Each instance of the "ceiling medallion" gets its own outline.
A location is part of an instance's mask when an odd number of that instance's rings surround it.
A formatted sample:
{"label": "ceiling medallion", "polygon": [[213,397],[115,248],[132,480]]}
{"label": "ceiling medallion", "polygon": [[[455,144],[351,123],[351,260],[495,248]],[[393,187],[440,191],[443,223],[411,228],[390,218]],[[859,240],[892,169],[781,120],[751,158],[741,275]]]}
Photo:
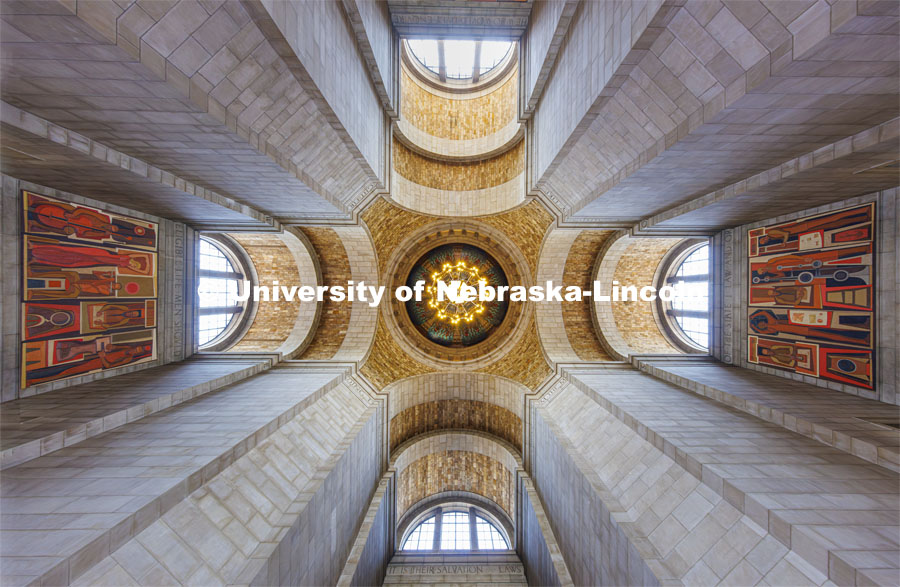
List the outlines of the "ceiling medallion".
{"label": "ceiling medallion", "polygon": [[[446,263],[442,266],[441,271],[432,273],[431,282],[426,288],[427,302],[429,307],[437,311],[436,319],[456,325],[461,321],[471,322],[480,314],[484,313],[484,303],[478,300],[470,301],[459,300],[463,284],[477,289],[479,285],[487,286],[487,280],[481,277],[477,266],[468,266],[465,261],[461,260],[455,264]],[[450,286],[452,293],[445,299],[441,301],[439,294],[439,286],[441,282]]]}
{"label": "ceiling medallion", "polygon": [[503,269],[494,257],[479,247],[469,244],[454,243],[442,245],[432,249],[421,257],[412,267],[408,274],[407,285],[413,287],[418,280],[426,284],[425,294],[419,302],[413,299],[406,303],[407,314],[416,330],[430,341],[446,348],[460,348],[473,346],[487,339],[503,321],[509,308],[509,301],[465,301],[452,294],[440,300],[438,294],[438,283],[447,284],[459,294],[463,284],[476,288],[481,284],[488,287],[507,286],[507,278]]}

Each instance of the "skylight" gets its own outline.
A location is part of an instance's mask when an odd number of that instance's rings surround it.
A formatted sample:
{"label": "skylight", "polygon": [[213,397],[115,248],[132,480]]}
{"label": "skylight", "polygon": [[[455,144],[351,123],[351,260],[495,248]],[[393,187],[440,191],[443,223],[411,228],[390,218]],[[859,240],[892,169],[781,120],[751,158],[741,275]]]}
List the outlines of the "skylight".
{"label": "skylight", "polygon": [[510,51],[513,43],[508,41],[444,40],[432,39],[412,39],[407,41],[411,52],[422,65],[436,74],[442,79],[478,80],[480,76],[490,71],[502,63]]}

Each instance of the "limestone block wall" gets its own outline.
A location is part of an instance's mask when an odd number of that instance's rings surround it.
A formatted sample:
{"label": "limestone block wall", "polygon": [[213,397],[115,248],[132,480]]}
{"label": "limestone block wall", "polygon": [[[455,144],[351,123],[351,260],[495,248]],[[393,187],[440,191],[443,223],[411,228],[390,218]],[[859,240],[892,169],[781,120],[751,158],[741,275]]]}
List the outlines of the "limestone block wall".
{"label": "limestone block wall", "polygon": [[571,387],[554,397],[548,408],[536,408],[533,423],[533,474],[575,584],[655,585],[663,581],[681,581],[686,584],[755,583],[767,572],[772,574],[766,579],[776,584],[819,583],[826,577],[814,573],[809,578],[800,571],[809,566],[785,559],[788,549],[649,442],[642,439],[611,414]]}
{"label": "limestone block wall", "polygon": [[[294,417],[279,422],[273,432],[222,467],[219,473],[176,503],[157,520],[118,547],[79,578],[77,584],[89,585],[107,582],[115,584],[335,584],[380,475],[380,408],[359,397],[344,385],[331,385],[309,396]],[[274,377],[310,380],[300,372],[281,369]]]}
{"label": "limestone block wall", "polygon": [[[658,580],[698,584],[824,584],[829,581],[841,584],[894,582],[900,545],[897,522],[897,473],[791,431],[786,424],[767,421],[624,367],[570,370],[571,383],[533,411],[531,440],[533,475],[575,582],[598,583],[579,579],[581,561],[600,557],[602,572],[618,572],[635,552]],[[617,539],[584,525],[581,520],[603,519],[603,525],[617,526]],[[625,541],[618,555],[584,554],[618,539]],[[607,516],[584,515],[585,510],[596,506],[609,511]],[[639,583],[624,576],[606,583]],[[833,502],[834,491],[840,491],[841,498]],[[569,543],[577,535],[582,542]]]}
{"label": "limestone block wall", "polygon": [[614,73],[663,1],[654,0],[647,3],[618,5],[606,2],[585,2],[577,9],[561,47],[556,64],[550,75],[539,105],[535,111],[532,128],[535,138],[534,167],[536,179],[543,175]]}
{"label": "limestone block wall", "polygon": [[[571,577],[576,585],[659,585],[659,579],[652,569],[645,563],[640,553],[628,539],[611,511],[613,507],[599,490],[593,488],[589,469],[580,465],[580,455],[572,449],[571,443],[543,411],[535,409],[531,415],[529,426],[530,472]],[[539,553],[527,557],[533,559]]]}
{"label": "limestone block wall", "polygon": [[564,8],[564,2],[539,2],[534,4],[525,35],[525,48],[521,70],[524,101],[529,103],[534,97],[534,93],[538,80],[538,76],[551,45],[557,24]]}
{"label": "limestone block wall", "polygon": [[[341,384],[342,370],[305,370],[300,377],[289,370],[273,369],[125,424],[113,431],[85,438],[52,454],[4,470],[0,483],[5,506],[21,513],[15,518],[2,517],[0,524],[3,532],[14,531],[16,540],[4,543],[2,579],[3,585],[24,585],[39,581],[59,586],[73,582],[144,531],[186,498],[218,479],[218,474]],[[157,584],[176,584],[167,574],[159,574],[138,559],[134,580]],[[181,564],[166,567],[184,582],[198,567],[196,555],[186,554],[183,559],[172,553]],[[229,490],[221,496],[236,506],[234,514],[246,523],[254,517],[244,509],[246,498]],[[48,476],[36,479],[30,476],[36,467],[48,471]],[[166,552],[181,543],[165,540],[159,551]],[[53,515],[60,508],[71,509],[73,515],[60,518]],[[60,476],[60,464],[81,480]],[[83,455],[87,453],[115,456],[115,460]],[[346,410],[353,409],[350,401],[340,400]],[[216,545],[198,541],[197,548]],[[267,502],[248,496],[265,508]],[[219,540],[211,533],[209,541]],[[253,524],[265,521],[261,516]]]}
{"label": "limestone block wall", "polygon": [[[721,294],[714,309],[721,317],[721,324],[732,326],[721,330],[712,342],[712,350],[715,357],[727,363],[777,376],[896,405],[900,403],[897,373],[900,362],[900,347],[897,317],[900,313],[900,298],[897,294],[900,283],[900,273],[897,268],[897,248],[898,236],[897,219],[900,189],[893,188],[802,211],[779,216],[721,232],[716,238],[717,247],[714,258],[718,263],[715,269],[722,275]],[[754,364],[747,361],[748,351],[747,344],[748,270],[747,230],[754,228],[860,204],[876,201],[875,254],[875,339],[877,380],[874,391],[854,386]]]}
{"label": "limestone block wall", "polygon": [[[384,161],[385,153],[383,148],[387,131],[385,115],[366,66],[358,48],[356,37],[340,3],[274,2],[262,2],[263,5],[324,99],[372,171],[383,181]],[[375,42],[376,58],[384,63],[386,44],[391,41],[390,22],[367,12],[366,27],[373,32],[368,37]]]}
{"label": "limestone block wall", "polygon": [[[0,401],[8,401],[165,364],[185,359],[192,354],[193,313],[187,277],[190,273],[194,255],[186,243],[193,242],[194,232],[184,224],[88,198],[72,193],[25,181],[6,175],[0,175],[2,194],[0,198],[0,249],[2,253],[2,269],[4,277],[0,289],[4,302],[0,311],[0,331],[2,335],[2,348],[0,352]],[[20,226],[22,211],[20,193],[23,189],[57,198],[152,221],[159,225],[157,320],[157,359],[146,363],[104,370],[84,375],[36,385],[23,390],[20,381],[21,305],[21,241]]]}
{"label": "limestone block wall", "polygon": [[381,585],[384,581],[388,565],[394,553],[394,508],[393,475],[387,472],[380,481],[367,511],[352,549],[337,584],[339,587]]}
{"label": "limestone block wall", "polygon": [[526,475],[521,475],[518,481],[517,506],[518,515],[517,535],[517,551],[523,563],[525,575],[531,585],[553,586],[562,585],[573,585],[573,583],[547,517],[531,479]]}

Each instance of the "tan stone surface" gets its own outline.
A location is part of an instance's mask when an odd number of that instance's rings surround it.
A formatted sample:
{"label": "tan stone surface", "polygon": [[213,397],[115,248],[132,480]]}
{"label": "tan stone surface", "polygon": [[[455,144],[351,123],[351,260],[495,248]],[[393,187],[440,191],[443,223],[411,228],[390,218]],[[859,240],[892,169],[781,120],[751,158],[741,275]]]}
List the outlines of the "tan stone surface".
{"label": "tan stone surface", "polygon": [[379,315],[375,339],[370,354],[360,370],[377,388],[382,389],[392,382],[415,375],[432,372],[435,370],[418,362],[408,355],[396,344],[384,323],[384,319]]}
{"label": "tan stone surface", "polygon": [[451,399],[421,403],[406,409],[394,416],[390,422],[390,445],[392,449],[419,434],[444,429],[473,430],[489,433],[508,442],[521,451],[522,447],[522,420],[511,411],[482,401]]}
{"label": "tan stone surface", "polygon": [[488,366],[478,370],[478,372],[496,375],[514,380],[532,389],[537,388],[552,372],[541,351],[540,344],[534,319],[530,318],[531,322],[521,340],[500,360]]}
{"label": "tan stone surface", "polygon": [[[339,349],[346,335],[351,315],[351,304],[344,302],[334,302],[327,298],[322,303],[322,309],[316,334],[309,346],[299,358],[306,359],[327,359],[332,357]],[[338,235],[333,229],[305,227],[302,230],[315,248],[322,273],[323,285],[329,286],[333,285],[346,287],[351,276],[349,259]]]}
{"label": "tan stone surface", "polygon": [[[634,353],[675,353],[680,352],[671,346],[660,331],[653,309],[654,302],[649,302],[638,299],[637,301],[627,301],[609,302],[618,332]],[[613,277],[619,284],[620,288],[633,285],[638,288],[654,284],[654,275],[661,261],[668,251],[680,241],[676,239],[649,238],[637,240],[631,243],[618,261]]]}
{"label": "tan stone surface", "polygon": [[463,95],[456,100],[429,90],[411,76],[404,66],[401,76],[401,116],[412,125],[432,136],[452,140],[464,140],[480,138],[499,132],[516,117],[518,77],[515,73],[488,92],[474,98]]}
{"label": "tan stone surface", "polygon": [[435,220],[433,218],[398,208],[383,198],[378,198],[361,214],[361,218],[368,228],[372,237],[378,259],[379,274],[383,275],[390,255],[405,238],[409,234]]}
{"label": "tan stone surface", "polygon": [[398,474],[398,510],[401,514],[414,504],[428,496],[445,491],[466,491],[480,495],[495,502],[511,516],[514,512],[513,505],[513,477],[511,472],[501,463],[485,455],[466,451],[454,450],[429,454],[411,463]]}
{"label": "tan stone surface", "polygon": [[538,258],[542,240],[554,217],[537,200],[531,200],[526,204],[514,210],[481,218],[480,220],[502,231],[515,243],[527,260],[532,276],[536,274]]}
{"label": "tan stone surface", "polygon": [[[274,280],[289,288],[294,285],[314,285],[307,283],[301,283],[298,267],[290,250],[274,235],[232,234],[231,236],[247,253],[255,268],[260,285],[272,286]],[[272,351],[277,349],[289,336],[299,316],[301,301],[297,299],[289,302],[282,299],[279,303],[259,303],[252,324],[238,343],[228,350],[233,351]]]}
{"label": "tan stone surface", "polygon": [[[568,302],[562,304],[562,316],[569,342],[581,360],[600,361],[610,360],[609,356],[599,343],[591,314],[591,299],[587,298],[582,302]],[[580,233],[572,244],[565,265],[562,282],[566,286],[576,286],[586,290],[592,290],[592,270],[600,249],[610,236],[613,231],[593,231],[585,230]]]}
{"label": "tan stone surface", "polygon": [[465,191],[485,189],[509,182],[524,172],[524,141],[521,141],[508,151],[495,157],[475,162],[454,162],[442,161],[425,157],[409,149],[397,140],[393,144],[393,165],[396,172],[411,181],[430,188],[458,191]]}

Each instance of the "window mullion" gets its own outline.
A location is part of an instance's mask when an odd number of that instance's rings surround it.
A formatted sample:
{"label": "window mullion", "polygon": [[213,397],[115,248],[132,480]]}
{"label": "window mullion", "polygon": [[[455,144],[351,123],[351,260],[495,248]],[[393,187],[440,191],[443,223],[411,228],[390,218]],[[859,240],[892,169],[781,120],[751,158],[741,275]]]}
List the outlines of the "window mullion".
{"label": "window mullion", "polygon": [[474,508],[469,508],[469,521],[470,543],[470,548],[473,550],[479,550],[478,540],[477,539],[476,516]]}
{"label": "window mullion", "polygon": [[434,536],[432,550],[440,550],[441,543],[442,523],[442,509],[438,507],[435,516],[435,523]]}

